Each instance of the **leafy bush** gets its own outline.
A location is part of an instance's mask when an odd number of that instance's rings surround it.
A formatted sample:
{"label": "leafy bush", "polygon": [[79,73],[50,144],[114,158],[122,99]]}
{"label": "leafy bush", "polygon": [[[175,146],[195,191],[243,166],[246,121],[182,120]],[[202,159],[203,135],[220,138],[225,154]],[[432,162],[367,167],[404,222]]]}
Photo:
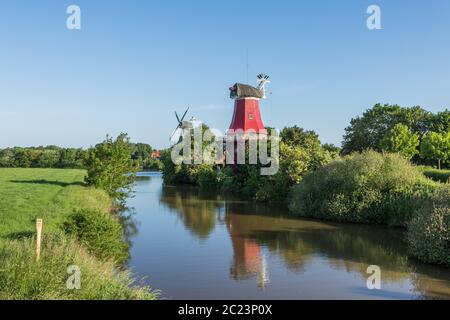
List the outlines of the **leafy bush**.
{"label": "leafy bush", "polygon": [[162,163],[163,169],[163,179],[164,183],[169,185],[176,184],[189,183],[189,178],[186,170],[186,166],[181,164],[174,164],[171,158],[171,149],[166,149],[161,152],[161,157],[160,159]]}
{"label": "leafy bush", "polygon": [[125,199],[129,196],[133,184],[135,180],[135,174],[137,167],[131,157],[131,146],[127,134],[121,133],[114,141],[111,137],[107,136],[106,140],[90,149],[85,163],[87,170],[87,175],[85,179],[87,184],[106,191],[119,205],[124,205]]}
{"label": "leafy bush", "polygon": [[203,166],[199,173],[198,174],[197,179],[200,189],[205,190],[215,190],[218,184],[216,170],[211,166]]}
{"label": "leafy bush", "polygon": [[266,201],[264,202],[273,201],[282,202],[286,200],[286,198],[289,194],[291,185],[286,178],[286,176],[279,172],[272,176],[268,176],[263,178],[254,198],[259,201]]}
{"label": "leafy bush", "polygon": [[[7,299],[45,300],[52,299],[115,299],[119,300],[130,299],[156,299],[159,292],[153,292],[147,287],[137,287],[128,272],[117,269],[112,261],[100,261],[90,255],[75,241],[69,239],[63,235],[46,236],[43,238],[41,258],[37,263],[35,259],[35,243],[32,239],[10,240],[0,239],[0,300]],[[81,273],[81,287],[77,290],[68,290],[66,285],[69,275],[66,268],[72,265],[79,266]]]}
{"label": "leafy bush", "polygon": [[299,215],[342,221],[365,223],[378,223],[398,225],[402,225],[410,219],[414,206],[412,199],[424,197],[437,185],[424,177],[418,169],[410,164],[408,160],[397,154],[383,154],[372,151],[367,151],[362,153],[355,153],[333,162],[307,174],[299,185],[294,187],[289,206],[292,212]]}
{"label": "leafy bush", "polygon": [[83,245],[93,254],[99,258],[105,260],[111,259],[119,263],[125,261],[128,256],[127,250],[128,246],[123,240],[123,234],[121,224],[112,215],[96,210],[79,210],[68,217],[67,221],[64,224],[64,229],[67,233],[76,237],[82,245]]}
{"label": "leafy bush", "polygon": [[233,176],[232,168],[230,167],[223,167],[217,174],[217,184],[221,191],[225,191],[226,192],[235,190],[235,186]]}
{"label": "leafy bush", "polygon": [[239,165],[238,170],[241,176],[239,181],[240,189],[236,191],[239,192],[249,198],[254,199],[263,182],[263,178],[260,174],[260,170],[258,166],[254,165]]}
{"label": "leafy bush", "polygon": [[416,215],[408,225],[407,238],[409,253],[413,256],[424,262],[450,265],[450,187],[446,186],[437,191],[427,200],[422,202],[416,211]]}

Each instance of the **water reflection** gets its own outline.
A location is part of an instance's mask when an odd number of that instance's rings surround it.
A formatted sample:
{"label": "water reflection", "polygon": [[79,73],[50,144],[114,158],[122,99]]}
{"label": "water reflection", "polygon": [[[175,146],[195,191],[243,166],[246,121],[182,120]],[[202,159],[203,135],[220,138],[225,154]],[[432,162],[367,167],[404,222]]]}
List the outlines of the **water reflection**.
{"label": "water reflection", "polygon": [[[377,294],[387,298],[450,298],[450,269],[425,265],[409,260],[406,255],[402,231],[375,226],[333,224],[310,220],[296,219],[286,216],[283,208],[251,203],[229,196],[222,196],[200,192],[195,189],[187,187],[162,187],[159,202],[168,208],[194,237],[204,242],[215,232],[215,228],[225,225],[231,241],[233,256],[230,266],[229,277],[237,282],[254,279],[257,287],[261,289],[270,287],[270,267],[267,256],[277,256],[287,269],[296,274],[301,274],[314,267],[317,262],[326,263],[329,269],[357,275],[365,282],[367,266],[373,264],[381,267],[383,284],[391,284],[397,286],[410,286],[411,290],[404,293],[395,291],[370,292],[375,298]],[[368,290],[354,287],[354,294],[358,294],[358,290]]]}
{"label": "water reflection", "polygon": [[200,239],[207,239],[214,229],[217,221],[217,212],[222,204],[219,201],[200,197],[201,196],[192,197],[191,195],[196,191],[192,188],[186,187],[182,188],[170,187],[164,187],[161,196],[160,201],[172,210],[189,230]]}

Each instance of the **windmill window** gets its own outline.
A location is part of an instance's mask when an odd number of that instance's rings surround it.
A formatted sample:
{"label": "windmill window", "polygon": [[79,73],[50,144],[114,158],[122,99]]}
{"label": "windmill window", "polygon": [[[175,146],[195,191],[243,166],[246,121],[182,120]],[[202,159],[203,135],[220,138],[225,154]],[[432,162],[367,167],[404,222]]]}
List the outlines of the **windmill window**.
{"label": "windmill window", "polygon": [[251,113],[248,114],[248,119],[251,120],[253,119],[253,114]]}

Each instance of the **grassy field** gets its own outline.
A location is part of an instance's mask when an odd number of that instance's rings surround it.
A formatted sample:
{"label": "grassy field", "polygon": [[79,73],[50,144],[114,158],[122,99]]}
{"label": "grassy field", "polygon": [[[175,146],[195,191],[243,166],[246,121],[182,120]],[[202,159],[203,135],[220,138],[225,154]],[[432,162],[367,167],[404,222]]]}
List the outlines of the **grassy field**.
{"label": "grassy field", "polygon": [[63,193],[67,193],[68,188],[77,193],[83,192],[84,187],[82,187],[84,174],[83,170],[36,169],[24,169],[18,168],[10,169],[0,168],[0,237],[5,237],[12,238],[34,232],[35,220],[38,217],[44,219],[46,230],[55,229],[57,224],[63,220],[65,212],[55,214],[54,209],[56,201]]}
{"label": "grassy field", "polygon": [[[149,289],[133,286],[132,277],[125,271],[119,271],[113,261],[98,258],[87,250],[73,236],[69,236],[63,232],[63,224],[71,214],[79,210],[90,210],[110,215],[111,199],[104,191],[86,187],[83,182],[85,170],[0,168],[0,299],[153,299],[157,295]],[[68,276],[66,268],[70,265],[78,265],[82,271],[82,288],[78,290],[68,290],[65,285]],[[35,218],[44,219],[42,255],[41,261],[36,262],[34,253],[35,243]],[[109,219],[116,219],[111,215]]]}

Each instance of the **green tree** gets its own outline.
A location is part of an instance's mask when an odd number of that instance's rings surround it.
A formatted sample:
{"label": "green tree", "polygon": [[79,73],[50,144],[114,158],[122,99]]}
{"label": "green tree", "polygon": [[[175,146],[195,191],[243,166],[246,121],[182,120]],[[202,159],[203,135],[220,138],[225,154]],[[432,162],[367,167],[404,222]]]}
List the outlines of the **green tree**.
{"label": "green tree", "polygon": [[335,157],[336,157],[340,154],[341,150],[341,149],[333,144],[329,143],[324,143],[322,146],[322,148],[326,151],[327,151]]}
{"label": "green tree", "polygon": [[[275,175],[260,177],[255,199],[267,201],[269,200],[284,201],[289,193],[291,188],[301,182],[305,173],[309,171],[314,170],[326,164],[338,156],[339,149],[334,146],[326,144],[322,146],[318,136],[314,131],[306,131],[296,126],[284,128],[281,132],[281,138],[279,154],[279,170]],[[253,184],[256,185],[256,179],[252,178]]]}
{"label": "green tree", "polygon": [[419,139],[419,135],[410,131],[408,127],[404,125],[399,123],[397,124],[390,130],[388,132],[380,142],[380,146],[382,150],[387,152],[398,153],[404,156],[405,158],[410,159],[415,155],[419,153],[417,149],[420,143]]}
{"label": "green tree", "polygon": [[308,131],[296,125],[292,127],[285,127],[280,133],[280,137],[282,142],[288,145],[295,146],[301,146],[307,148],[316,148],[320,147],[320,141],[318,136],[316,132],[312,131]]}
{"label": "green tree", "polygon": [[[191,128],[190,131],[185,133],[188,137],[190,132],[191,147],[190,164],[181,163],[176,165],[172,160],[171,153],[171,149],[161,151],[161,164],[159,167],[164,167],[163,178],[165,183],[170,184],[180,183],[195,184],[199,184],[200,171],[205,186],[207,180],[211,180],[214,174],[210,174],[215,166],[213,163],[216,157],[216,150],[210,149],[209,146],[215,138],[214,134],[206,124],[202,123],[201,127]],[[196,132],[201,133],[203,138],[200,145],[195,146],[195,139],[194,135]],[[199,164],[194,164],[195,158],[200,159],[205,163]],[[182,160],[182,154],[179,154],[179,159]],[[210,161],[205,162],[208,157]],[[211,181],[207,184],[212,185]],[[182,143],[181,137],[179,143]]]}
{"label": "green tree", "polygon": [[15,155],[14,158],[14,166],[17,167],[27,168],[32,167],[35,163],[39,155],[39,151],[29,148],[22,148],[16,147],[18,148],[14,148]]}
{"label": "green tree", "polygon": [[[280,148],[280,155],[281,159],[285,159],[289,163],[289,156],[285,157],[284,158],[281,144],[285,145],[284,149],[286,153],[294,156],[293,159],[298,159],[294,155],[300,156],[302,162],[306,160],[304,154],[308,154],[307,159],[306,167],[313,170],[327,163],[332,159],[338,156],[338,154],[334,146],[327,144],[322,147],[318,134],[314,131],[308,131],[295,125],[292,127],[285,127],[280,134],[281,141]],[[302,150],[293,151],[292,149],[300,149]]]}
{"label": "green tree", "polygon": [[439,112],[432,117],[432,122],[430,130],[435,132],[444,133],[450,131],[450,111],[446,109],[445,111]]}
{"label": "green tree", "polygon": [[141,143],[135,143],[137,144],[132,144],[132,151],[131,156],[133,160],[137,160],[142,162],[150,157],[153,149],[152,148],[149,144]]}
{"label": "green tree", "polygon": [[343,154],[348,154],[355,151],[359,152],[370,149],[381,151],[380,143],[383,138],[396,124],[400,123],[406,125],[412,132],[420,134],[429,130],[432,117],[431,113],[418,106],[410,108],[405,108],[397,105],[377,104],[374,107],[366,111],[361,117],[357,117],[352,119],[349,126],[345,130],[343,145]]}
{"label": "green tree", "polygon": [[426,134],[422,140],[420,153],[422,158],[427,159],[438,160],[438,169],[441,169],[441,162],[450,159],[450,132],[444,133],[430,132]]}
{"label": "green tree", "polygon": [[132,186],[135,180],[135,174],[137,170],[135,163],[131,158],[131,146],[127,134],[122,133],[114,140],[108,136],[102,143],[98,144],[93,148],[89,149],[85,165],[87,169],[87,175],[85,179],[87,184],[105,190],[111,197],[115,199],[118,205],[124,205],[126,197],[130,194]]}
{"label": "green tree", "polygon": [[0,150],[0,167],[13,167],[14,165],[14,152],[12,149],[8,148],[6,149]]}
{"label": "green tree", "polygon": [[148,169],[153,170],[162,170],[162,162],[158,159],[154,159],[151,157],[153,149],[149,144],[143,143],[136,143],[132,145],[132,151],[131,155],[132,159],[136,161],[140,168],[146,170]]}
{"label": "green tree", "polygon": [[86,150],[80,149],[67,148],[63,148],[59,150],[59,152],[60,157],[57,166],[61,168],[79,168],[83,167],[83,163],[87,154]]}
{"label": "green tree", "polygon": [[36,161],[36,166],[42,168],[50,168],[55,167],[59,160],[59,152],[55,150],[51,149],[43,149],[45,150],[41,151]]}

